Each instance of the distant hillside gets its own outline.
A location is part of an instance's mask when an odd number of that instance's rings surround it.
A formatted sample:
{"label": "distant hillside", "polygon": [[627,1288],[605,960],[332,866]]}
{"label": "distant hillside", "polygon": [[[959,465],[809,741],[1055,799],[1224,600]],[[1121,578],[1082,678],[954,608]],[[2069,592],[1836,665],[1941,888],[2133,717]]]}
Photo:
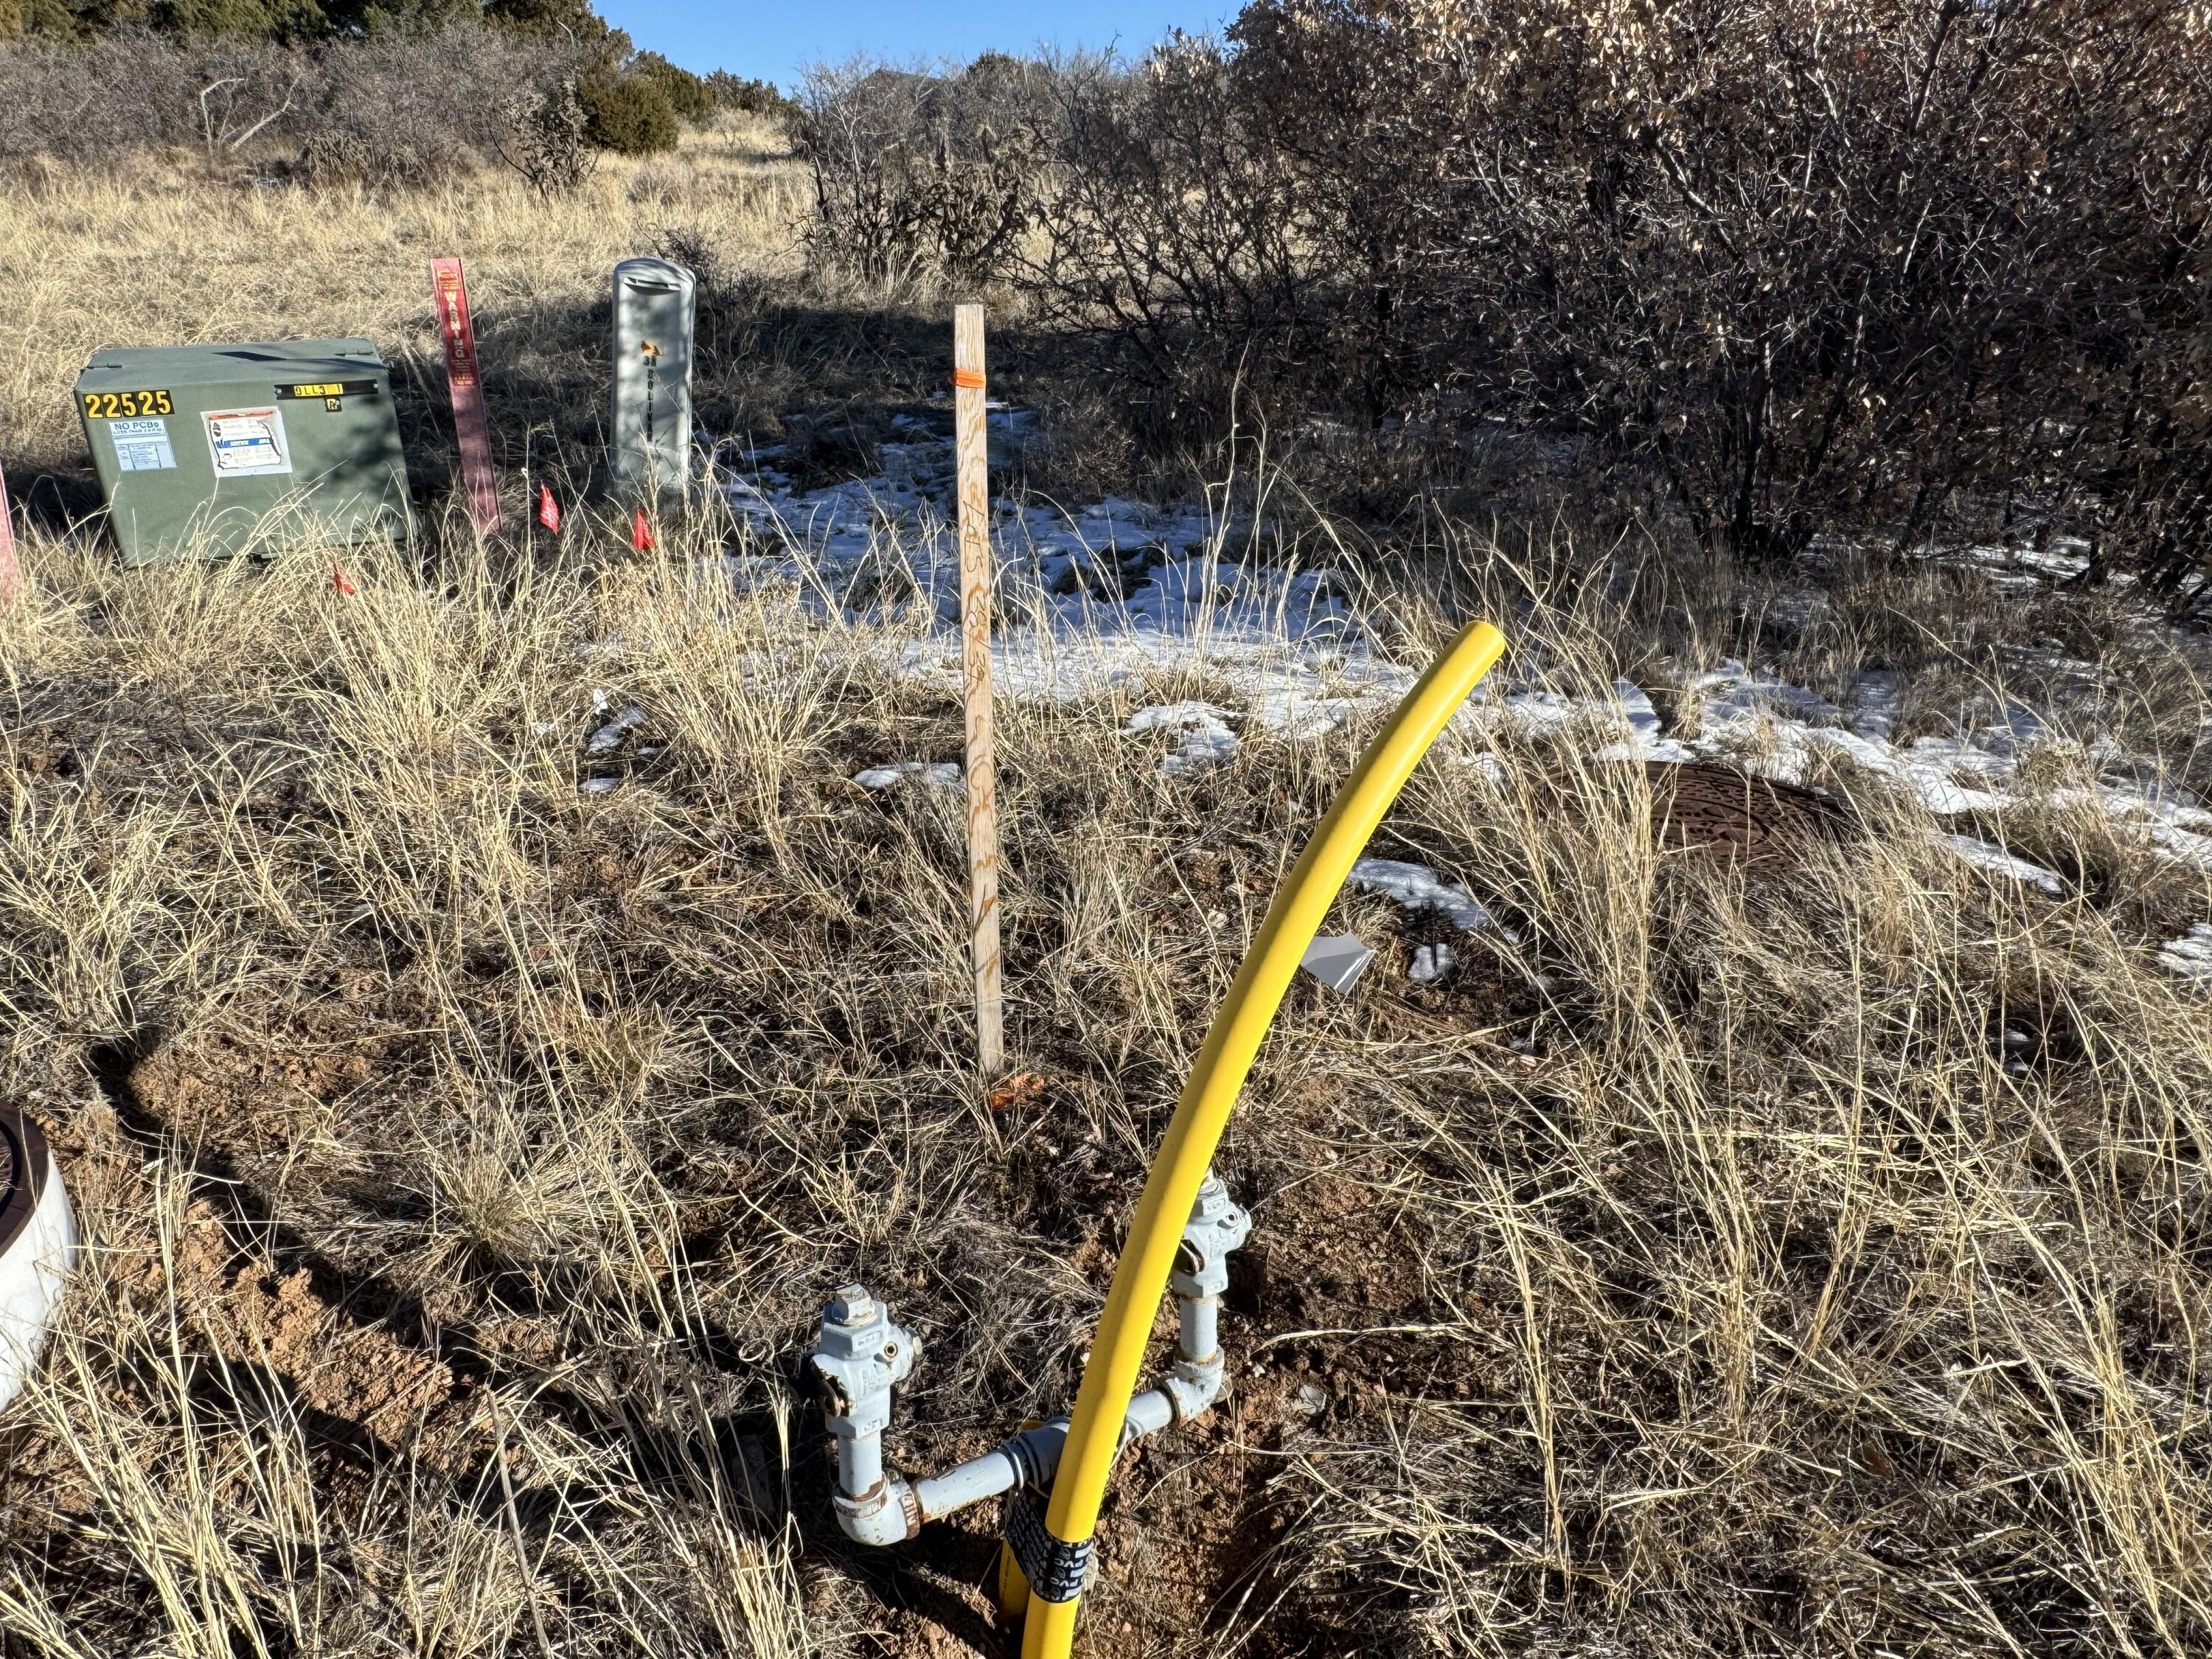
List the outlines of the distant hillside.
{"label": "distant hillside", "polygon": [[167,35],[295,43],[425,33],[481,21],[525,33],[565,35],[582,46],[606,42],[617,33],[582,0],[0,0],[0,39],[36,38],[81,41],[121,30],[148,30]]}
{"label": "distant hillside", "polygon": [[0,0],[0,163],[40,157],[82,163],[189,145],[214,163],[237,163],[327,182],[394,185],[424,181],[459,164],[504,160],[542,189],[571,188],[600,150],[647,156],[674,149],[684,127],[707,127],[724,110],[787,119],[792,106],[776,87],[719,71],[704,78],[635,45],[578,0]]}

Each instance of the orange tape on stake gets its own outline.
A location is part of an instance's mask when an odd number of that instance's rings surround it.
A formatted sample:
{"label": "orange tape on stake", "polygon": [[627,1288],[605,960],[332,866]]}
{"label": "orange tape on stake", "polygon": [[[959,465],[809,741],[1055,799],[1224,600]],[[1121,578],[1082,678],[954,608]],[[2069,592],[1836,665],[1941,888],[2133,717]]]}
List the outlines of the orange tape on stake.
{"label": "orange tape on stake", "polygon": [[492,469],[488,422],[462,262],[457,258],[439,258],[429,262],[471,520],[479,535],[495,535],[501,528],[501,514]]}
{"label": "orange tape on stake", "polygon": [[956,388],[963,389],[982,390],[986,386],[986,376],[982,371],[962,368],[955,369],[952,382]]}

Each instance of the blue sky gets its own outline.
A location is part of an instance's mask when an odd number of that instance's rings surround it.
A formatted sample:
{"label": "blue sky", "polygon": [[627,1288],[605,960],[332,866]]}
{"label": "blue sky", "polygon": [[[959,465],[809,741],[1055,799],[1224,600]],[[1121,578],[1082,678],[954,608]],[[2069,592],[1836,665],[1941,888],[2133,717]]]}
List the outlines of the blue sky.
{"label": "blue sky", "polygon": [[917,3],[912,0],[779,0],[774,4],[733,4],[726,0],[600,0],[599,10],[610,22],[628,31],[641,48],[653,50],[697,72],[724,67],[744,76],[792,84],[801,64],[817,60],[837,61],[862,50],[897,59],[947,57],[965,60],[987,49],[1025,52],[1040,45],[1102,46],[1117,40],[1126,51],[1137,52],[1176,26],[1194,32],[1219,27],[1236,9],[1235,0],[957,0],[956,3]]}

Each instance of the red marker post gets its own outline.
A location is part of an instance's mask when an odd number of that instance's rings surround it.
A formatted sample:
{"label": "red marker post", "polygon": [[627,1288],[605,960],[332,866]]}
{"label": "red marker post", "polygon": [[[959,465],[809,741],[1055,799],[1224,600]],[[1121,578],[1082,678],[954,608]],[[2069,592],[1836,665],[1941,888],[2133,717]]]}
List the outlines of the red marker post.
{"label": "red marker post", "polygon": [[3,470],[0,470],[0,605],[13,600],[21,586],[21,572],[12,523],[12,511]]}
{"label": "red marker post", "polygon": [[492,469],[488,422],[462,261],[456,258],[439,258],[429,263],[471,524],[482,536],[495,535],[501,528],[501,514]]}

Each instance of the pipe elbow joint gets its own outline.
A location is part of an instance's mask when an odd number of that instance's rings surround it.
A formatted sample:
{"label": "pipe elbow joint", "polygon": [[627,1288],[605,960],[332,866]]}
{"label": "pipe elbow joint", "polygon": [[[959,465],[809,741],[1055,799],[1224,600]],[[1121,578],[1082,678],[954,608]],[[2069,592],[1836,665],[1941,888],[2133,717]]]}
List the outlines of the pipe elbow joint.
{"label": "pipe elbow joint", "polygon": [[912,1486],[902,1478],[886,1476],[865,1492],[852,1496],[840,1491],[833,1494],[833,1504],[841,1529],[853,1540],[875,1547],[901,1543],[918,1533],[921,1521],[920,1506]]}
{"label": "pipe elbow joint", "polygon": [[1177,1363],[1162,1385],[1173,1407],[1176,1424],[1186,1424],[1208,1410],[1224,1387],[1225,1364],[1218,1351],[1211,1358],[1197,1360],[1185,1358]]}

